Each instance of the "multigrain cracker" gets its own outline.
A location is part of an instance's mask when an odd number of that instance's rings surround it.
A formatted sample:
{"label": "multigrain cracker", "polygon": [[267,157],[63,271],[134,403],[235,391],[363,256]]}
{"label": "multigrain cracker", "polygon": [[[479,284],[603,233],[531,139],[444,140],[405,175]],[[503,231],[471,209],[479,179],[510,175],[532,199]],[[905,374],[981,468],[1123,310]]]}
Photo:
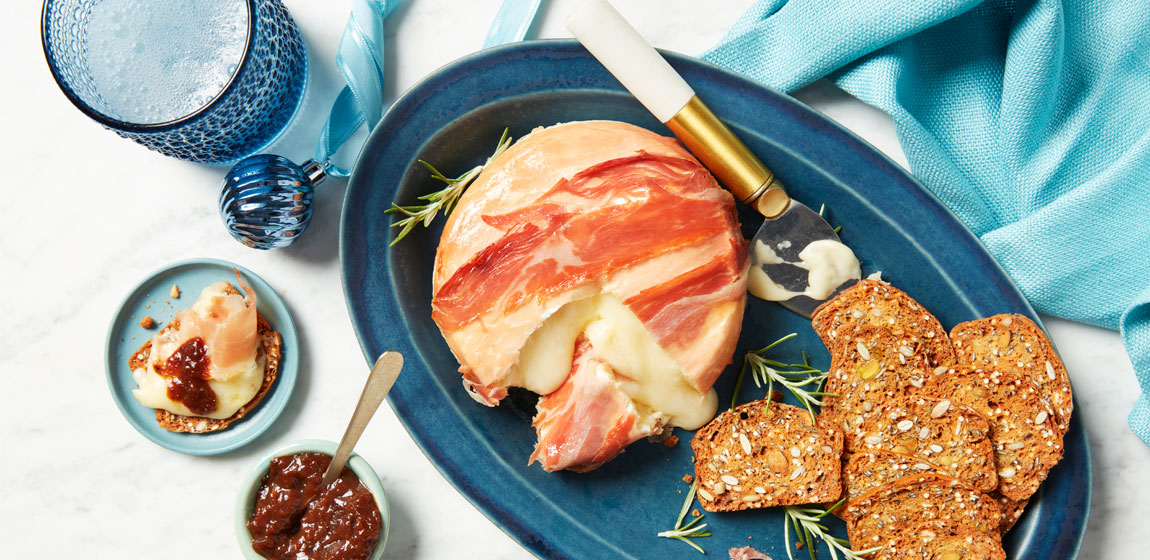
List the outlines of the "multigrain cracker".
{"label": "multigrain cracker", "polygon": [[880,280],[863,279],[834,298],[819,306],[812,316],[812,326],[829,350],[840,346],[842,327],[847,326],[862,325],[885,326],[897,337],[913,339],[923,345],[931,367],[954,364],[954,351],[945,331],[937,319],[924,307],[904,292]]}
{"label": "multigrain cracker", "polygon": [[841,345],[833,349],[831,366],[828,371],[828,378],[822,391],[826,393],[819,415],[819,421],[848,433],[854,430],[872,416],[880,405],[905,392],[908,387],[922,387],[932,373],[927,359],[916,340],[894,336],[888,328],[863,325],[841,327],[840,338]]}
{"label": "multigrain cracker", "polygon": [[1004,314],[958,324],[950,333],[956,355],[958,367],[977,370],[991,370],[1016,373],[1029,377],[1038,387],[1053,409],[1060,431],[1066,433],[1073,408],[1072,392],[1067,371],[1046,335],[1033,321],[1019,314]]}
{"label": "multigrain cracker", "polygon": [[993,445],[999,492],[1012,500],[1023,501],[1032,495],[1063,456],[1063,434],[1058,427],[1051,407],[1041,395],[1039,389],[1029,378],[1013,372],[1002,372],[995,370],[965,371],[957,370],[932,379],[925,389],[926,393],[940,398],[945,396],[953,401],[970,407],[988,419],[990,428],[989,437]]}
{"label": "multigrain cracker", "polygon": [[722,413],[695,434],[691,444],[695,455],[695,474],[700,502],[707,511],[732,511],[776,506],[831,502],[838,499],[842,489],[840,475],[843,441],[840,431],[814,424],[807,409],[764,400],[744,404]]}
{"label": "multigrain cracker", "polygon": [[931,462],[948,474],[981,491],[988,491],[997,487],[993,448],[989,439],[989,424],[984,417],[972,409],[952,401],[921,396],[900,396],[883,403],[870,420],[845,433],[845,445],[848,451],[884,450],[918,457]]}
{"label": "multigrain cracker", "polygon": [[1006,560],[1006,555],[999,536],[995,534],[964,534],[932,536],[929,527],[917,531],[905,532],[873,556],[873,560]]}
{"label": "multigrain cracker", "polygon": [[[847,520],[854,549],[886,546],[874,559],[911,559],[1004,558],[1000,538],[1020,519],[1028,500],[1063,454],[1062,441],[1074,406],[1068,376],[1049,339],[1037,325],[1022,315],[1001,315],[959,324],[948,335],[932,314],[905,293],[879,280],[863,280],[816,310],[811,323],[831,353],[832,359],[820,422],[843,430],[846,452],[842,466],[843,495],[849,500],[834,513]],[[893,339],[906,348],[902,357],[883,350]],[[859,367],[877,356],[887,358],[882,367]],[[912,358],[925,355],[926,366]]]}
{"label": "multigrain cracker", "polygon": [[890,485],[883,491],[870,493],[854,503],[847,505],[845,513],[850,541],[854,550],[880,546],[887,546],[905,534],[928,530],[937,535],[952,535],[967,536],[979,534],[992,534],[997,536],[1001,515],[998,505],[992,498],[953,479],[945,477],[926,477]]}
{"label": "multigrain cracker", "polygon": [[999,527],[1000,534],[1005,535],[1016,523],[1021,517],[1029,500],[1013,500],[1002,495],[996,490],[989,494],[991,498],[996,500],[1001,510],[1001,521]]}
{"label": "multigrain cracker", "polygon": [[[172,432],[193,433],[215,432],[227,428],[256,408],[268,394],[277,378],[283,350],[281,334],[273,330],[262,314],[257,314],[259,350],[264,359],[264,376],[263,381],[255,396],[228,418],[217,419],[195,416],[181,416],[162,409],[155,409],[155,417],[160,426]],[[129,359],[129,367],[132,372],[147,367],[147,361],[151,354],[152,339],[148,339]],[[175,319],[165,326],[164,331],[179,328],[179,320]],[[230,284],[224,292],[230,294],[240,294],[237,290]]]}
{"label": "multigrain cracker", "polygon": [[851,455],[843,467],[842,477],[846,494],[848,500],[856,500],[872,490],[889,485],[905,477],[924,477],[928,476],[949,477],[948,473],[930,461],[915,456],[881,450],[868,450]]}

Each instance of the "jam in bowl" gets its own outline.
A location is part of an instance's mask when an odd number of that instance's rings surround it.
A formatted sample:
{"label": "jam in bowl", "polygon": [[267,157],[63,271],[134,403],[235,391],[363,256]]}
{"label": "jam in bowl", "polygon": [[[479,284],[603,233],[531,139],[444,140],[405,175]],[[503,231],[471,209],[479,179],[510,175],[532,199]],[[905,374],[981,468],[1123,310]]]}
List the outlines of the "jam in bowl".
{"label": "jam in bowl", "polygon": [[336,448],[336,443],[320,440],[306,440],[278,449],[263,459],[246,477],[236,502],[235,520],[237,537],[244,556],[252,560],[269,559],[375,560],[381,557],[386,541],[389,522],[386,498],[378,477],[362,457],[354,454],[336,481],[321,489],[320,482]]}

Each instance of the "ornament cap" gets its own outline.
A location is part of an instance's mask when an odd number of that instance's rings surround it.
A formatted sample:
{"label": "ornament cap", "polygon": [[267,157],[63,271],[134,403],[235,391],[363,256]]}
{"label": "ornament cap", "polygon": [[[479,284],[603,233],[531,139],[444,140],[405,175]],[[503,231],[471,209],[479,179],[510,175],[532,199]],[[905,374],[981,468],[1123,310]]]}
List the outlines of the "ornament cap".
{"label": "ornament cap", "polygon": [[320,163],[313,159],[308,161],[303,164],[302,171],[305,176],[313,188],[323,183],[328,177],[325,164]]}

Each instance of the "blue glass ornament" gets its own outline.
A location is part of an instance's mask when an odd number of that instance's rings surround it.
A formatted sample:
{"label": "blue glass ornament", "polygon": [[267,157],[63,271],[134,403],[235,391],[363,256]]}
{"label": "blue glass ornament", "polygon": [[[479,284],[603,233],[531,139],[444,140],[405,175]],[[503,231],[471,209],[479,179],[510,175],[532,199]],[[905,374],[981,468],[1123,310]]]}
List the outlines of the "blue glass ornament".
{"label": "blue glass ornament", "polygon": [[226,227],[231,235],[243,244],[256,249],[271,249],[284,247],[294,242],[307,228],[312,217],[314,189],[327,178],[324,166],[311,159],[302,167],[280,155],[260,154],[243,159],[231,169],[225,178],[219,200],[220,212]]}

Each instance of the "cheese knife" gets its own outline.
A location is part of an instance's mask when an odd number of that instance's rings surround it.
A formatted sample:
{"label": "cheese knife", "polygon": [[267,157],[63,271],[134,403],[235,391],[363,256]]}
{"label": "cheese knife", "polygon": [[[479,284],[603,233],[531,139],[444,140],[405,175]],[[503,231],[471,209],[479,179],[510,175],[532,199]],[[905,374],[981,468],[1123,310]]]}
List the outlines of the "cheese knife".
{"label": "cheese knife", "polygon": [[566,26],[591,54],[603,64],[659,121],[664,123],[688,149],[738,200],[750,206],[765,218],[749,245],[751,265],[748,290],[757,297],[782,304],[786,308],[809,318],[818,305],[860,278],[860,267],[851,250],[842,244],[833,228],[817,213],[789,196],[779,180],[703,102],[677,72],[606,0],[586,0],[567,17]]}

